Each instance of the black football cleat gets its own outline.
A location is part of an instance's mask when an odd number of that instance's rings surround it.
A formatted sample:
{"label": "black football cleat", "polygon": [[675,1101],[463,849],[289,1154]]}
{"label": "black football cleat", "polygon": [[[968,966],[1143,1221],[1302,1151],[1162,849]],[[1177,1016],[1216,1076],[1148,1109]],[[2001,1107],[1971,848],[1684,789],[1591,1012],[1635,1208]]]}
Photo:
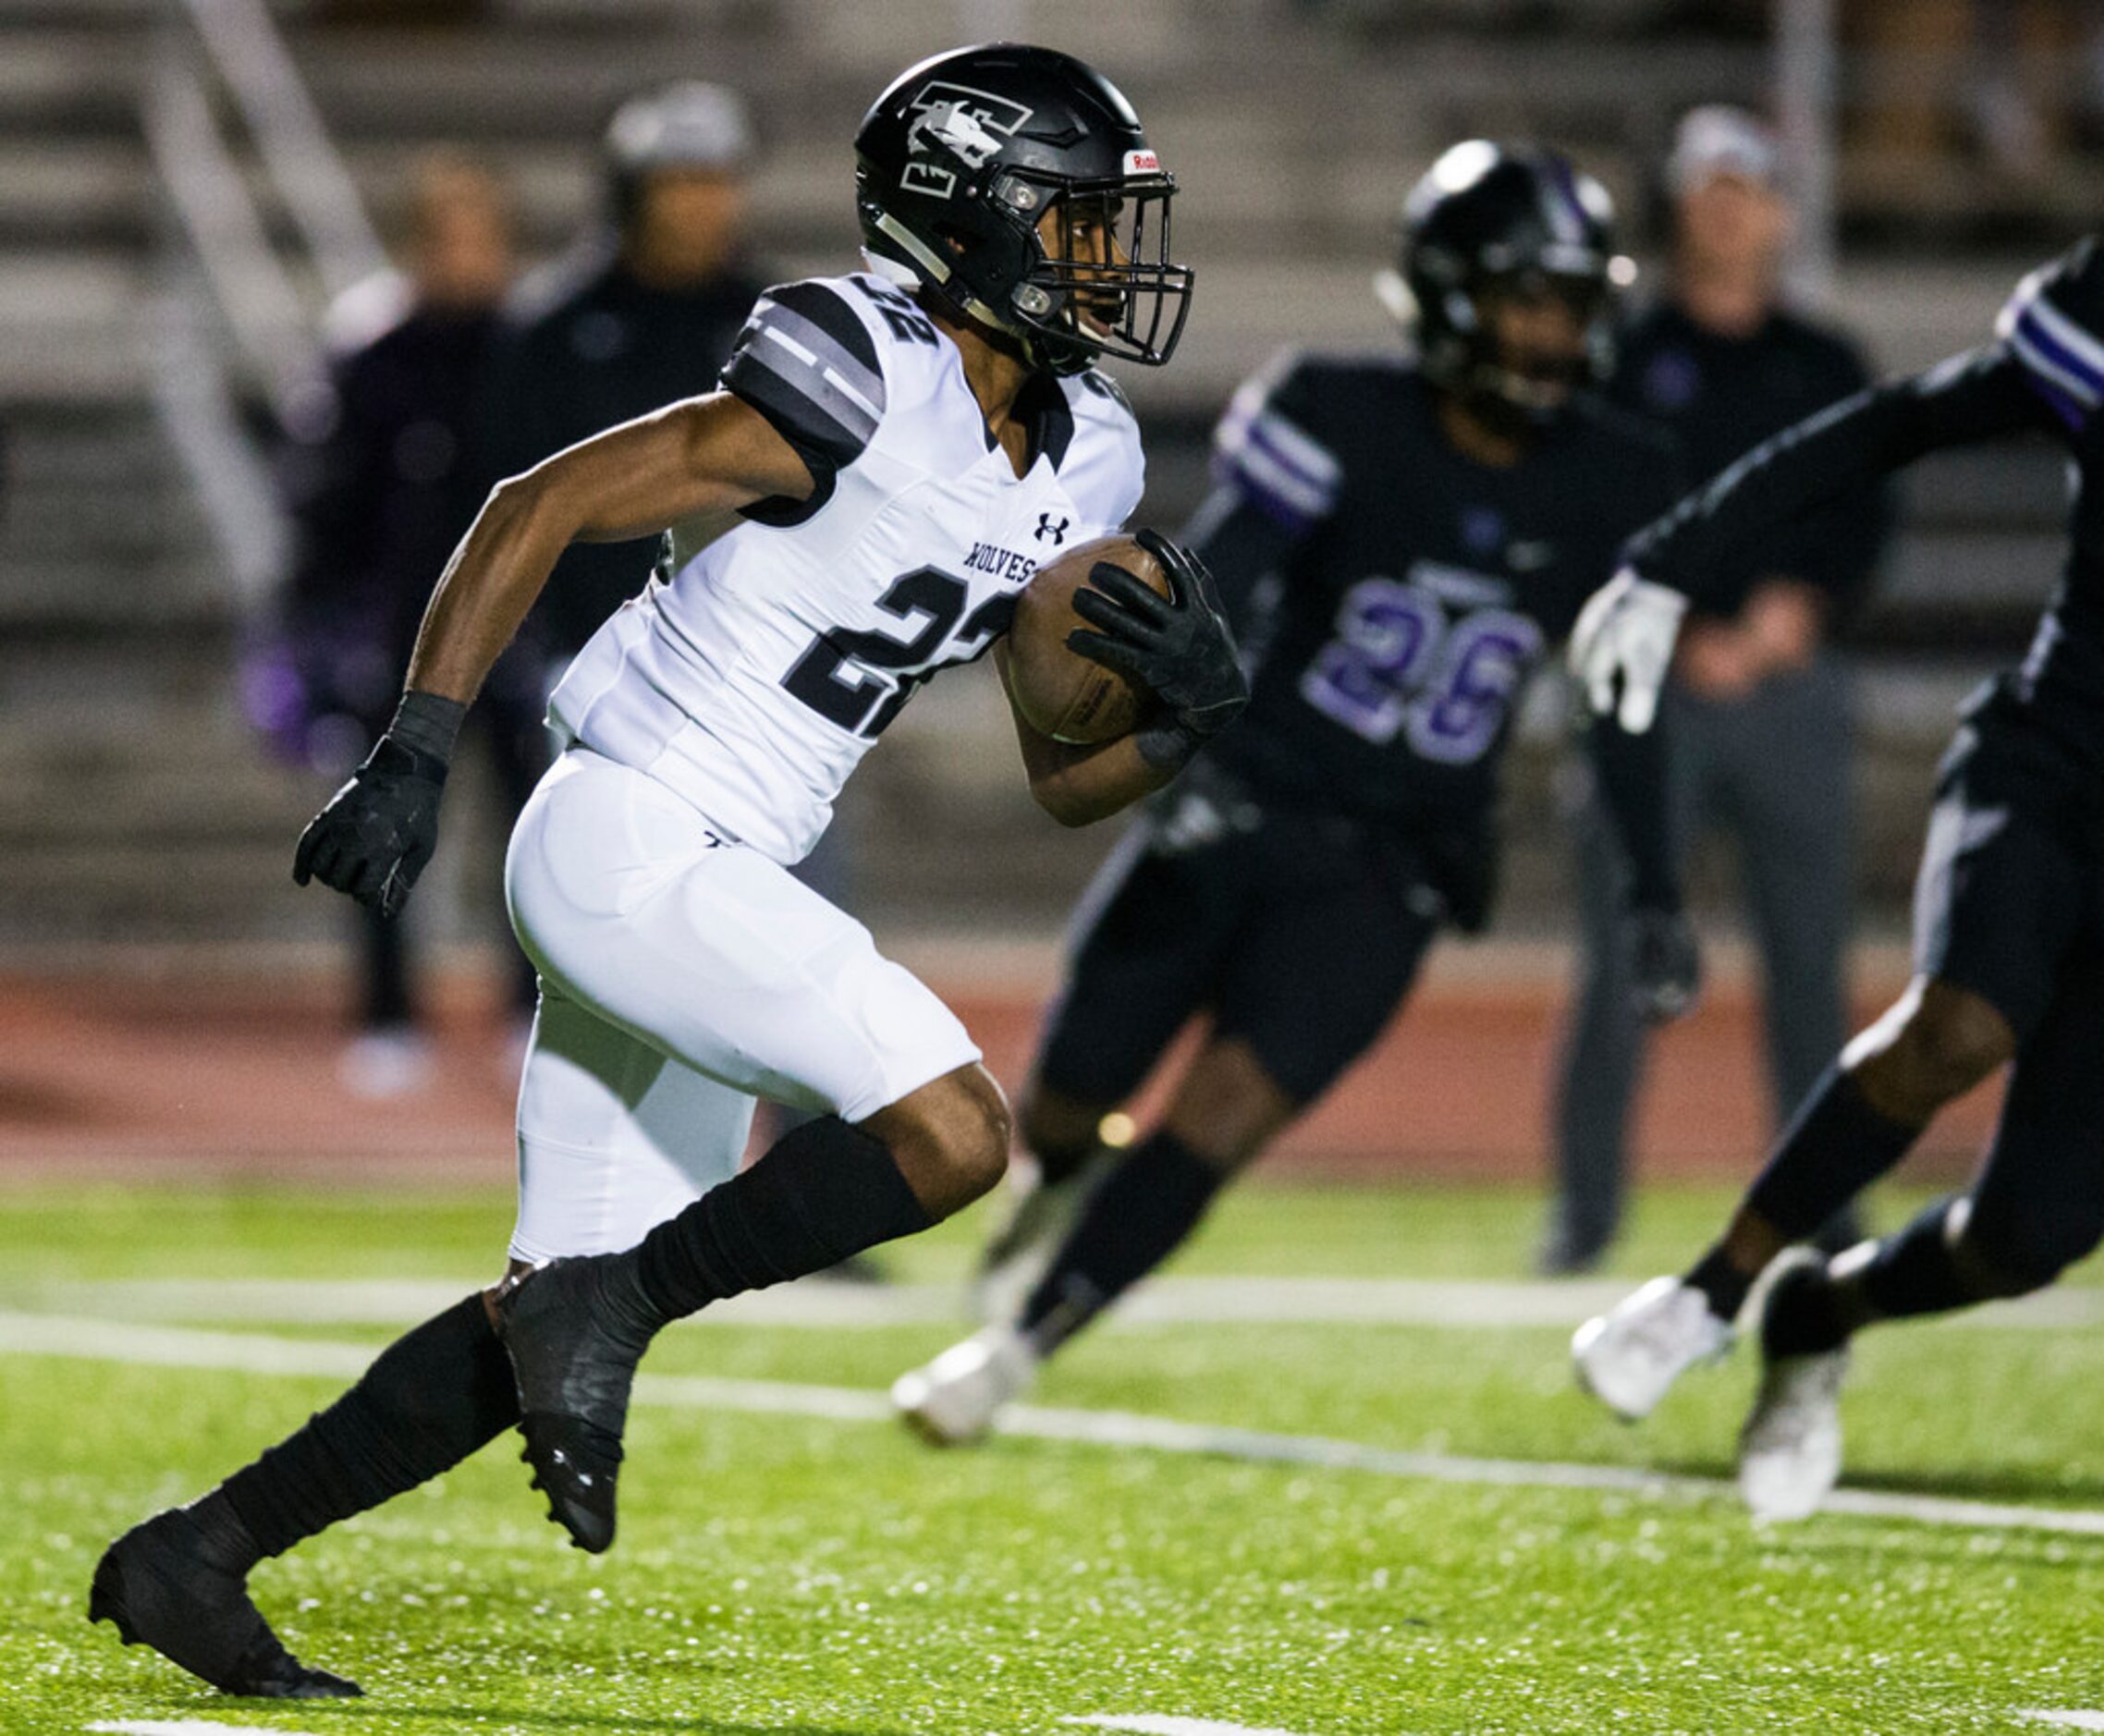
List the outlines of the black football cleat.
{"label": "black football cleat", "polygon": [[88,1612],[91,1621],[112,1621],[124,1644],[145,1644],[187,1671],[229,1695],[280,1699],[335,1699],[362,1696],[357,1683],[303,1664],[287,1652],[246,1592],[244,1573],[228,1564],[222,1540],[190,1508],[165,1511],[126,1533],[104,1551],[93,1576]]}
{"label": "black football cleat", "polygon": [[618,1255],[560,1259],[507,1282],[497,1294],[498,1332],[511,1361],[520,1395],[525,1461],[533,1471],[532,1485],[547,1495],[551,1520],[564,1527],[574,1546],[592,1554],[605,1552],[615,1539],[617,1479],[623,1455],[622,1436],[635,1370],[657,1326]]}

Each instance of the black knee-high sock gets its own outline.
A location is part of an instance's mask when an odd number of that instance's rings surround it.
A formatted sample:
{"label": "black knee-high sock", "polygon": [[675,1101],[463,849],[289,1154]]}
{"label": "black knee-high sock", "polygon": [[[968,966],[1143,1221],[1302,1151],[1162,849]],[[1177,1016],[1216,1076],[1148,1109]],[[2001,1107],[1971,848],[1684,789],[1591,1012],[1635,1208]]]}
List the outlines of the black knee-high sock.
{"label": "black knee-high sock", "polygon": [[1021,1325],[1040,1355],[1049,1355],[1124,1290],[1163,1261],[1196,1227],[1227,1178],[1227,1171],[1205,1160],[1172,1134],[1158,1131],[1132,1152],[1098,1187],[1023,1308]]}
{"label": "black knee-high sock", "polygon": [[820,1271],[870,1246],[928,1228],[932,1221],[882,1141],[829,1115],[793,1128],[752,1166],[653,1229],[636,1249],[616,1258],[632,1273],[643,1304],[656,1312],[658,1324],[696,1312],[708,1302]]}
{"label": "black knee-high sock", "polygon": [[257,1558],[277,1554],[336,1522],[376,1506],[453,1467],[519,1420],[516,1383],[508,1357],[488,1323],[481,1294],[477,1292],[390,1344],[349,1392],[251,1465],[227,1478],[207,1501],[224,1500],[252,1539]]}
{"label": "black knee-high sock", "polygon": [[1921,1133],[1921,1127],[1892,1120],[1867,1102],[1851,1075],[1838,1067],[1829,1070],[1806,1098],[1746,1195],[1746,1204],[1792,1242],[1807,1239],[1865,1187],[1896,1166]]}
{"label": "black knee-high sock", "polygon": [[1108,1148],[1094,1132],[1081,1140],[1068,1144],[1056,1144],[1042,1140],[1032,1143],[1030,1150],[1036,1161],[1041,1184],[1051,1186],[1066,1181]]}
{"label": "black knee-high sock", "polygon": [[[1791,1241],[1804,1241],[1829,1228],[1838,1231],[1845,1220],[1840,1216],[1861,1190],[1896,1166],[1922,1130],[1892,1120],[1866,1103],[1850,1074],[1838,1067],[1829,1070],[1806,1098],[1746,1195],[1745,1204]],[[1743,1272],[1731,1263],[1721,1242],[1711,1247],[1683,1280],[1706,1295],[1712,1312],[1725,1321],[1736,1317],[1758,1273]]]}
{"label": "black knee-high sock", "polygon": [[1770,1357],[1824,1351],[1837,1348],[1860,1327],[1876,1321],[1946,1312],[1974,1304],[1997,1292],[1983,1287],[1978,1273],[1967,1271],[1951,1246],[1948,1217],[1954,1201],[1946,1197],[1924,1210],[1902,1230],[1863,1250],[1852,1250],[1832,1259],[1822,1268],[1790,1277],[1770,1303],[1763,1327],[1764,1350]]}

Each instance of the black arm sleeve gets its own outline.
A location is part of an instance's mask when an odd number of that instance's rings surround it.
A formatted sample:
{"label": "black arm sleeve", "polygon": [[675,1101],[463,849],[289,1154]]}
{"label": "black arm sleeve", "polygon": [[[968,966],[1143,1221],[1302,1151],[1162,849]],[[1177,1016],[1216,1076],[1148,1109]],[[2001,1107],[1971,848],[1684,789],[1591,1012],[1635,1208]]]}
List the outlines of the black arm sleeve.
{"label": "black arm sleeve", "polygon": [[[1815,586],[1824,597],[1829,630],[1846,626],[1868,590],[1895,520],[1893,489],[1883,480],[1856,492],[1836,497],[1805,512],[1793,526],[1785,527],[1770,550],[1758,551],[1754,561],[1755,578],[1780,577]],[[1838,345],[1828,354],[1806,357],[1807,366],[1816,368],[1809,401],[1835,403],[1870,387],[1872,379],[1852,348]]]}
{"label": "black arm sleeve", "polygon": [[1662,717],[1645,733],[1633,736],[1611,716],[1593,718],[1586,739],[1602,801],[1621,840],[1631,872],[1630,908],[1677,913],[1682,902],[1679,871],[1670,833],[1666,782],[1670,745]]}
{"label": "black arm sleeve", "polygon": [[2021,367],[1999,343],[1953,358],[1922,373],[1876,386],[1831,406],[1758,445],[1631,539],[1624,556],[1645,578],[1677,588],[1700,604],[1706,574],[1720,569],[1733,549],[1766,527],[1795,523],[1802,516],[1851,491],[1863,488],[1935,449],[1975,443],[2028,429],[2052,431],[2051,414],[2024,382]]}

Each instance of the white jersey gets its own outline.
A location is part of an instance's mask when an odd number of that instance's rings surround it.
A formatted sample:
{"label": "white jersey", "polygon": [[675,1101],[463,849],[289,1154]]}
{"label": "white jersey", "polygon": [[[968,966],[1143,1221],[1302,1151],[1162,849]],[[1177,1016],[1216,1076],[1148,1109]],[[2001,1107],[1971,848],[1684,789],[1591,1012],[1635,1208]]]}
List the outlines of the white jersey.
{"label": "white jersey", "polygon": [[1008,628],[1017,594],[1043,560],[1121,525],[1140,497],[1144,470],[1135,422],[1119,391],[1102,374],[1033,378],[1017,408],[1033,424],[1034,463],[1021,479],[989,433],[954,344],[896,287],[860,274],[779,286],[760,300],[722,373],[722,385],[759,410],[808,461],[816,485],[809,500],[756,502],[693,549],[676,533],[657,579],[602,627],[571,665],[551,699],[551,720],[567,737],[663,783],[697,809],[714,829],[784,864],[801,859],[826,829],[838,789],[919,684],[943,666],[979,658]]}

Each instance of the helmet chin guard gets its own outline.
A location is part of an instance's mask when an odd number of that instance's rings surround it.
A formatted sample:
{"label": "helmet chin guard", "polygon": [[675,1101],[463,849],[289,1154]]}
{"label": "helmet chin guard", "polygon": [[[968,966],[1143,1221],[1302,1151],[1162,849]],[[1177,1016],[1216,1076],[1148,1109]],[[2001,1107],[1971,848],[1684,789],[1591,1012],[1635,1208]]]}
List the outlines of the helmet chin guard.
{"label": "helmet chin guard", "polygon": [[901,272],[962,312],[1012,339],[1031,364],[1058,373],[1079,373],[1101,358],[1159,366],[1174,351],[1187,314],[1193,273],[1171,259],[1169,214],[1175,189],[1121,93],[1083,63],[1053,50],[994,43],[938,56],[903,74],[873,105],[857,136],[857,202],[867,253],[895,277]]}

